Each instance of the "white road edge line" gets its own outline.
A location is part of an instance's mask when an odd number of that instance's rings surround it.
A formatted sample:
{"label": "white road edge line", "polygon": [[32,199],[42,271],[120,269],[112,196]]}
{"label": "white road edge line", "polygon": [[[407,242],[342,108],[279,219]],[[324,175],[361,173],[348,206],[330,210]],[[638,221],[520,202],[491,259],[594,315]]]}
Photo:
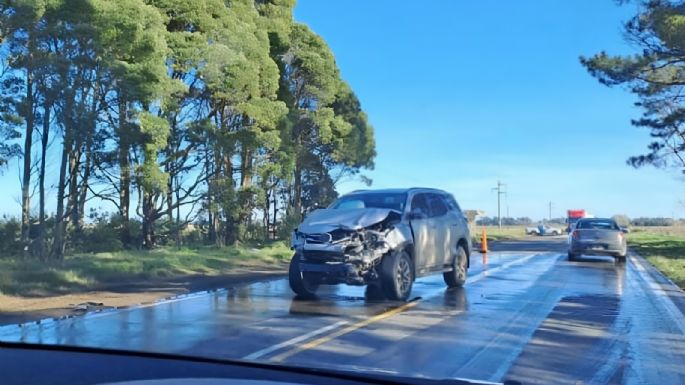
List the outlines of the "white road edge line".
{"label": "white road edge line", "polygon": [[656,282],[656,281],[642,264],[641,260],[631,255],[630,258],[632,260],[633,264],[640,273],[641,277],[651,290],[655,297],[669,315],[671,319],[684,336],[685,334],[685,322],[683,322],[683,314],[673,302],[660,284]]}
{"label": "white road edge line", "polygon": [[[321,328],[272,346],[260,350],[245,356],[241,359],[250,360],[255,360],[273,352],[296,344],[349,323],[351,321],[340,321]],[[472,277],[467,278],[466,284],[474,283],[492,274],[508,268],[514,265],[521,264],[542,253],[536,253],[531,255],[512,261],[492,269],[483,271]],[[437,290],[433,293],[422,297],[421,299],[428,299],[436,296],[444,292],[442,288],[441,290]]]}
{"label": "white road edge line", "polygon": [[349,321],[340,321],[335,323],[300,336],[291,339],[275,345],[271,346],[248,355],[243,357],[243,359],[250,360],[254,360],[280,349],[285,348],[304,341],[318,335],[339,327],[345,325],[349,323]]}

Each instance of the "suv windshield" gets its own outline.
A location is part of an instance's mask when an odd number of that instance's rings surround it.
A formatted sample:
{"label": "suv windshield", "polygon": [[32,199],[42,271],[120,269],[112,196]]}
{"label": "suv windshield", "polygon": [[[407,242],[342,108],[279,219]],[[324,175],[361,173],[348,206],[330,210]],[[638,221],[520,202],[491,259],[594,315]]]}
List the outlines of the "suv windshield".
{"label": "suv windshield", "polygon": [[407,193],[372,193],[362,194],[364,193],[344,196],[335,201],[329,208],[334,209],[347,209],[370,208],[380,208],[396,210],[402,212],[405,206],[407,198]]}

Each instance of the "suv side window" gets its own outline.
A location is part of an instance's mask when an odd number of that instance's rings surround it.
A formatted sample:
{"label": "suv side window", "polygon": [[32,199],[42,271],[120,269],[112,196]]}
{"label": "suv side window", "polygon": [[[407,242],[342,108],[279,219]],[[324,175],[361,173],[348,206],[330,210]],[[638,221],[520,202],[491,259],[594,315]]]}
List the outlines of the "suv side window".
{"label": "suv side window", "polygon": [[430,206],[431,210],[430,213],[430,217],[437,217],[445,215],[448,211],[448,208],[444,199],[441,195],[437,194],[428,194],[430,199]]}
{"label": "suv side window", "polygon": [[455,210],[460,213],[461,213],[461,210],[458,204],[452,195],[445,195],[444,197],[450,210]]}
{"label": "suv side window", "polygon": [[411,211],[418,210],[424,213],[426,217],[430,216],[430,211],[428,202],[427,198],[427,194],[423,193],[420,193],[415,195],[412,199],[411,206]]}

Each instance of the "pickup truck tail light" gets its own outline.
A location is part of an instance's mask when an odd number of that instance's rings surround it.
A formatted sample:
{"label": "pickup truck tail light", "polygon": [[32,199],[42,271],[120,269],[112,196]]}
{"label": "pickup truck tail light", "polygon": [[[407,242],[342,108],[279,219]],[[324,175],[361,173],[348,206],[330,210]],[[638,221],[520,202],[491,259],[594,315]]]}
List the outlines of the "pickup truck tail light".
{"label": "pickup truck tail light", "polygon": [[580,239],[580,235],[578,231],[576,230],[575,229],[572,233],[572,235],[573,239],[577,240]]}

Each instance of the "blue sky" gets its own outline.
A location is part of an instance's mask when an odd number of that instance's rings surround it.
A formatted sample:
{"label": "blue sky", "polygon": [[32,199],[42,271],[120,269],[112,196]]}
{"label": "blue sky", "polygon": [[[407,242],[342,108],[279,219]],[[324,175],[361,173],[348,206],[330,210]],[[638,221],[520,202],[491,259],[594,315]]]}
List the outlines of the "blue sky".
{"label": "blue sky", "polygon": [[[684,216],[685,183],[674,172],[649,168],[635,170],[624,163],[629,156],[643,152],[649,139],[647,131],[630,126],[630,119],[640,116],[633,104],[635,100],[626,90],[603,87],[579,65],[579,55],[591,55],[602,50],[619,55],[636,51],[622,40],[621,23],[635,13],[635,5],[620,7],[610,0],[548,1],[502,1],[492,0],[464,1],[434,0],[426,1],[354,0],[338,1],[299,0],[294,16],[323,37],[333,50],[344,79],[352,85],[375,129],[378,153],[375,170],[364,173],[375,181],[372,187],[428,186],[443,188],[453,193],[464,207],[484,210],[490,215],[496,214],[496,194],[490,190],[500,179],[509,188],[502,214],[516,216],[547,217],[549,200],[553,202],[553,216],[563,216],[567,208],[585,208],[599,217],[622,213],[632,216]],[[352,179],[340,185],[341,193],[364,186]]]}
{"label": "blue sky", "polygon": [[[382,0],[298,0],[294,17],[324,37],[335,54],[344,79],[351,84],[375,128],[378,155],[375,169],[364,173],[375,181],[372,187],[432,186],[452,191],[464,208],[483,209],[489,215],[496,214],[496,194],[490,190],[500,180],[507,185],[508,194],[503,202],[503,215],[538,217],[546,217],[549,200],[553,202],[553,216],[562,216],[567,208],[584,208],[599,216],[624,213],[630,216],[685,216],[685,182],[673,172],[648,168],[636,170],[624,164],[629,156],[643,152],[650,137],[646,131],[630,126],[630,119],[640,116],[632,97],[626,90],[605,88],[589,75],[578,61],[579,55],[590,55],[602,50],[617,54],[636,51],[622,40],[621,23],[635,13],[634,5],[620,7],[610,0],[528,0],[510,1],[488,0],[434,0],[414,1]],[[19,167],[15,161],[0,176],[0,214],[20,215]],[[363,187],[359,182],[350,179],[339,186],[341,193]],[[48,176],[57,174],[58,156],[49,160]],[[55,188],[50,189],[48,202],[54,201]]]}

